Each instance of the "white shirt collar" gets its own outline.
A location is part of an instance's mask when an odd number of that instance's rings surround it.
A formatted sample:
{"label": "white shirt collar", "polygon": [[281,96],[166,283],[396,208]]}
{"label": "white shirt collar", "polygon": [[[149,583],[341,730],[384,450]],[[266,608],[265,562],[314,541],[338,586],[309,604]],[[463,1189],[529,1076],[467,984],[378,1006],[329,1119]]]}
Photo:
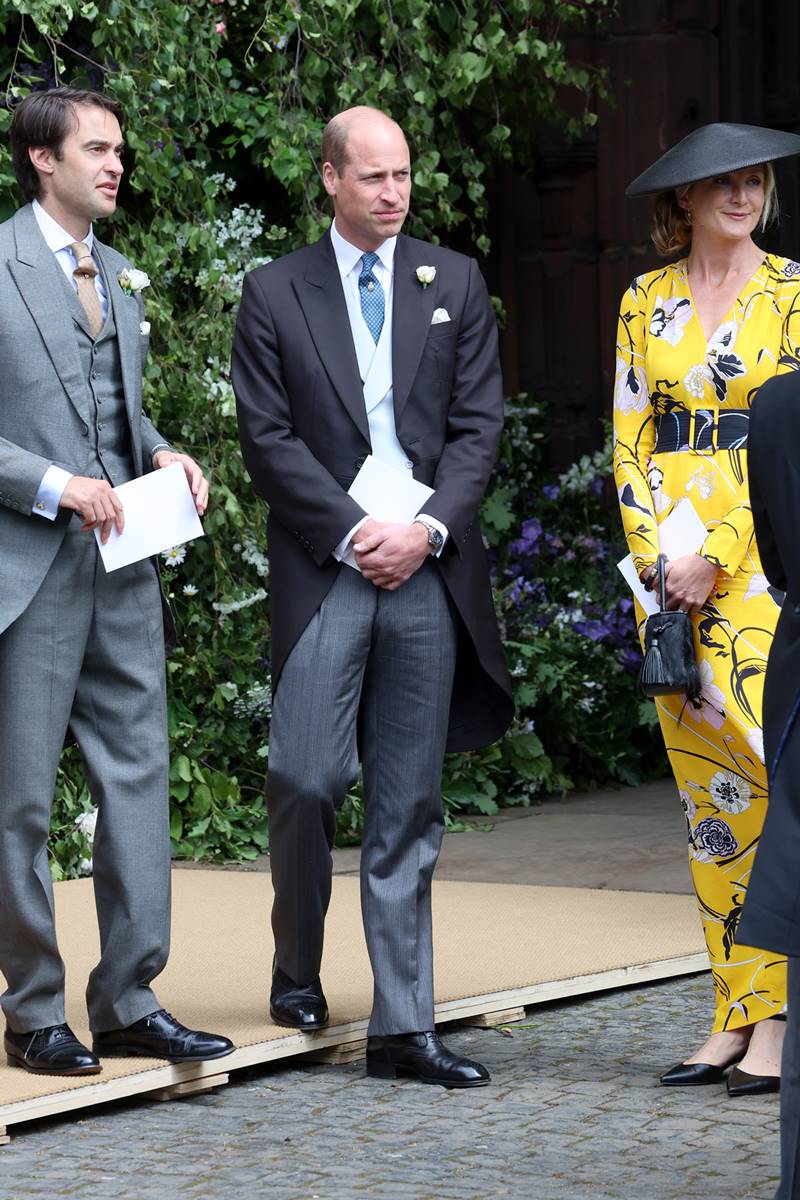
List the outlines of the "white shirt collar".
{"label": "white shirt collar", "polygon": [[[330,228],[331,239],[337,263],[342,279],[346,278],[361,260],[365,252],[344,239],[338,231],[334,220]],[[391,274],[393,270],[393,259],[397,239],[396,234],[383,242],[375,251],[383,267]]]}
{"label": "white shirt collar", "polygon": [[[36,198],[32,203],[33,212],[40,230],[50,250],[55,253],[68,248],[77,240],[59,225],[46,211]],[[93,232],[90,224],[88,235],[84,240],[91,253],[93,245]]]}

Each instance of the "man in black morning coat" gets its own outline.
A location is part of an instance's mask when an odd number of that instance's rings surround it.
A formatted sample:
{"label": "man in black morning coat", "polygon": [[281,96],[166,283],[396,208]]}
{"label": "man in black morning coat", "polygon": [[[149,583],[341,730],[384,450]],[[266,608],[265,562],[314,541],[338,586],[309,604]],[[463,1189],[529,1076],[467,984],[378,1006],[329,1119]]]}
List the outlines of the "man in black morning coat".
{"label": "man in black morning coat", "polygon": [[[256,489],[269,503],[273,700],[267,785],[276,953],[270,1009],[274,1021],[306,1030],[323,1027],[329,1017],[319,978],[325,914],[330,895],[335,812],[357,774],[357,740],[362,750],[365,803],[361,874],[364,925],[375,984],[367,1053],[368,1073],[392,1078],[400,1070],[446,1086],[477,1086],[489,1080],[485,1068],[450,1054],[434,1034],[430,888],[442,834],[441,775],[443,753],[485,745],[503,734],[513,712],[477,514],[497,452],[503,414],[495,319],[476,262],[462,255],[400,234],[412,190],[409,151],[400,126],[375,109],[358,106],[331,120],[323,139],[323,179],[336,211],[334,225],[319,242],[251,272],[245,281],[231,366],[244,458]],[[434,492],[409,524],[373,521],[347,492],[369,454],[407,479],[427,484]],[[361,571],[339,561],[351,549]]]}
{"label": "man in black morning coat", "polygon": [[766,822],[752,872],[736,941],[788,955],[788,1020],[781,1079],[781,1137],[782,1181],[775,1200],[800,1197],[800,720],[800,447],[800,374],[793,372],[774,377],[761,387],[751,411],[748,448],[750,492],[758,547],[767,580],[786,594],[767,666],[763,709],[765,754],[770,790]]}

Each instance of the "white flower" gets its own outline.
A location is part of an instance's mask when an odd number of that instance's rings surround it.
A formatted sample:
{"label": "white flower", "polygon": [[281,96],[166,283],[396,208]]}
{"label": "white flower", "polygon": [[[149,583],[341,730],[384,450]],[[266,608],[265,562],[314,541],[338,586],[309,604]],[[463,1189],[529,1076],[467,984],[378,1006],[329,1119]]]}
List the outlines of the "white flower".
{"label": "white flower", "polygon": [[94,837],[98,813],[97,807],[80,814],[74,821],[76,828],[91,842]]}
{"label": "white flower", "polygon": [[190,583],[183,586],[183,594],[189,597],[192,597],[198,594],[198,587]]}
{"label": "white flower", "polygon": [[618,360],[614,402],[614,407],[623,414],[636,413],[642,412],[646,408],[649,398],[645,371],[643,367],[625,364],[623,360]]}
{"label": "white flower", "polygon": [[435,278],[437,272],[435,266],[423,265],[416,268],[416,276],[423,288],[427,287]]}
{"label": "white flower", "polygon": [[691,822],[697,814],[697,808],[695,803],[688,791],[680,790],[679,795],[680,801],[687,820]]}
{"label": "white flower", "polygon": [[78,870],[83,875],[91,875],[93,868],[93,861],[91,857],[89,858],[82,858],[78,864]]}
{"label": "white flower", "polygon": [[650,462],[647,469],[647,474],[648,482],[651,492],[655,492],[662,487],[663,479],[663,472],[661,469]]}
{"label": "white flower", "polygon": [[118,275],[118,282],[123,291],[128,295],[137,293],[146,287],[150,285],[150,279],[146,272],[132,267],[128,268],[124,268]]}
{"label": "white flower", "polygon": [[690,301],[683,298],[663,300],[659,295],[650,322],[650,334],[663,339],[673,346],[678,344],[682,338],[684,327],[691,318],[693,313]]}
{"label": "white flower", "polygon": [[732,772],[724,771],[718,771],[712,777],[709,787],[709,794],[718,807],[729,814],[736,814],[744,811],[750,807],[751,788],[748,782]]}
{"label": "white flower", "polygon": [[706,381],[712,380],[712,374],[707,364],[701,363],[691,367],[683,379],[684,386],[688,393],[695,398],[702,399],[704,395]]}
{"label": "white flower", "polygon": [[212,602],[212,608],[223,618],[236,612],[240,611],[260,602],[268,597],[265,589],[258,589],[252,593],[238,600],[226,602]]}
{"label": "white flower", "polygon": [[186,557],[186,547],[181,545],[170,548],[162,552],[161,556],[169,566],[177,566],[183,563]]}

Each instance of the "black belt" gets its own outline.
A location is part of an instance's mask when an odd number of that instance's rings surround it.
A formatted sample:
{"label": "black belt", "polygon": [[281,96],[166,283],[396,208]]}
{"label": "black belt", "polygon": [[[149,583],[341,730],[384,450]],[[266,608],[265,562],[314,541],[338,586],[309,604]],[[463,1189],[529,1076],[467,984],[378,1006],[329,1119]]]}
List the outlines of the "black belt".
{"label": "black belt", "polygon": [[656,441],[653,453],[665,453],[690,450],[712,452],[717,449],[741,449],[747,446],[750,410],[735,410],[697,409],[693,412],[678,411],[655,416]]}

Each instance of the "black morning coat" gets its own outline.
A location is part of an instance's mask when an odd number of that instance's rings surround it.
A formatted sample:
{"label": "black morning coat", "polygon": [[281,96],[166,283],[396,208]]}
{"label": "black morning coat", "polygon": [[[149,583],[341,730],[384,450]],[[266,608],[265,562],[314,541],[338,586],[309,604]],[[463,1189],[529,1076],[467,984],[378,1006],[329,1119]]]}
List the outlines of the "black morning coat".
{"label": "black morning coat", "polygon": [[764,743],[770,789],[766,821],[750,878],[743,913],[736,937],[736,942],[800,957],[800,702],[800,374],[793,372],[772,378],[760,388],[751,411],[748,441],[749,483],[757,543],[767,580],[776,588],[786,592],[768,662],[764,696]]}
{"label": "black morning coat", "polygon": [[[346,492],[371,449],[367,415],[343,289],[329,234],[318,242],[250,272],[245,279],[233,350],[232,369],[243,457],[257,492],[268,502],[273,687],[278,686],[285,659],[343,568],[330,553],[365,514]],[[394,410],[397,436],[413,465],[414,478],[436,489],[424,510],[447,526],[450,535],[438,565],[459,621],[459,641],[447,749],[464,751],[499,739],[513,717],[510,681],[503,656],[477,513],[496,457],[503,421],[502,383],[498,357],[496,324],[484,283],[474,259],[400,234],[395,249],[392,340]],[[422,265],[436,267],[435,281],[423,288],[415,272]],[[451,320],[430,324],[435,309],[445,308]]]}

